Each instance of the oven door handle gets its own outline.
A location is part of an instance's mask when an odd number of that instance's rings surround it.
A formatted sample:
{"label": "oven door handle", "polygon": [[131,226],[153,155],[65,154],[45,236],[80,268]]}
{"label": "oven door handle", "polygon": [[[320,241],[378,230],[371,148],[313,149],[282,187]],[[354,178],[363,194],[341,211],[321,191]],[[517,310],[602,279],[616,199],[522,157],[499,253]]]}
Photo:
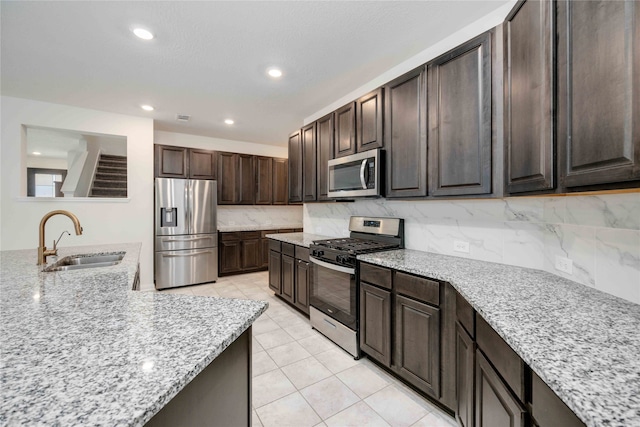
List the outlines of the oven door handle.
{"label": "oven door handle", "polygon": [[355,269],[353,268],[346,267],[340,266],[323,261],[313,257],[309,257],[310,262],[314,263],[322,267],[324,267],[328,269],[337,271],[353,275],[355,275]]}

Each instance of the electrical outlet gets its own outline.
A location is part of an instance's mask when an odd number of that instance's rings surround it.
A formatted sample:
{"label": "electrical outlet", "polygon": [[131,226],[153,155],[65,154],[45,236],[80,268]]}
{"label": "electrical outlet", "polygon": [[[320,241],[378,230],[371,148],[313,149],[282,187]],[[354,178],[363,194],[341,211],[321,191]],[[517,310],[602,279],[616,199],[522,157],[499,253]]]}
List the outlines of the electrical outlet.
{"label": "electrical outlet", "polygon": [[470,252],[470,246],[469,242],[465,241],[455,240],[453,245],[453,249],[455,252],[468,253]]}
{"label": "electrical outlet", "polygon": [[564,257],[556,256],[555,259],[555,268],[560,271],[564,272],[570,275],[572,275],[573,263],[571,259]]}

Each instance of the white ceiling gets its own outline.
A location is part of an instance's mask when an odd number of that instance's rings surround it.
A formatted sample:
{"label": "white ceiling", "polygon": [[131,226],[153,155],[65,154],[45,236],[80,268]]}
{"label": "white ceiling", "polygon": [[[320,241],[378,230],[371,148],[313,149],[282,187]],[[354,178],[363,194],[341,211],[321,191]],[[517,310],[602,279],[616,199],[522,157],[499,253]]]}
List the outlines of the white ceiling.
{"label": "white ceiling", "polygon": [[[132,2],[106,1],[0,1],[1,22],[1,89],[3,95],[27,98],[155,119],[155,129],[266,144],[285,145],[289,133],[302,125],[304,119],[398,64],[505,4],[507,0],[485,1],[217,1],[154,1]],[[147,28],[157,36],[149,42],[138,39],[130,32],[135,25]],[[279,80],[271,80],[264,71],[272,65],[281,67],[285,75]],[[176,113],[193,115],[188,124],[175,121]],[[157,109],[149,113],[140,110],[140,104],[151,104]],[[230,127],[222,122],[231,117],[237,123]]]}

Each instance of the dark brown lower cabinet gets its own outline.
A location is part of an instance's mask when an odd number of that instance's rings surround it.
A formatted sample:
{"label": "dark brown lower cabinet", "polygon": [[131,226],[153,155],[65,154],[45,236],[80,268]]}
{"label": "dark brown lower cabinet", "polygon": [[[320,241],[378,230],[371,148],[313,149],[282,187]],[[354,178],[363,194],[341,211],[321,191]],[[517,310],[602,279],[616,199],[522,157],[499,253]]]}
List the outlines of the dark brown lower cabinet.
{"label": "dark brown lower cabinet", "polygon": [[361,349],[371,357],[377,360],[385,366],[390,367],[391,363],[391,292],[370,285],[362,282],[360,293],[360,341]]}
{"label": "dark brown lower cabinet", "polygon": [[241,241],[239,237],[239,233],[221,233],[219,244],[219,275],[232,274],[241,271]]}
{"label": "dark brown lower cabinet", "polygon": [[269,288],[277,294],[281,294],[281,261],[282,257],[280,252],[273,250],[269,250]]}
{"label": "dark brown lower cabinet", "polygon": [[491,365],[484,356],[480,350],[476,350],[476,373],[475,384],[476,398],[475,402],[476,408],[476,427],[525,427],[526,411],[518,399],[511,393],[509,389]]}
{"label": "dark brown lower cabinet", "polygon": [[295,268],[294,258],[290,256],[282,254],[281,275],[281,297],[293,304],[294,294]]}
{"label": "dark brown lower cabinet", "polygon": [[399,375],[423,391],[438,399],[440,394],[440,310],[418,301],[398,295],[395,300],[395,367]]}
{"label": "dark brown lower cabinet", "polygon": [[[221,276],[259,271],[267,269],[269,253],[268,239],[263,239],[260,231],[245,231],[243,232],[227,232],[219,233],[219,275]],[[266,240],[267,245],[263,244]]]}
{"label": "dark brown lower cabinet", "polygon": [[456,419],[461,427],[470,427],[474,426],[474,385],[475,351],[476,347],[473,340],[460,324],[456,322],[456,391]]}
{"label": "dark brown lower cabinet", "polygon": [[309,314],[309,303],[310,281],[310,270],[309,262],[299,259],[295,259],[295,280],[294,305],[304,312]]}
{"label": "dark brown lower cabinet", "polygon": [[250,236],[245,236],[241,241],[241,247],[242,261],[241,266],[242,270],[255,270],[262,267],[261,252],[260,232],[251,232],[254,233]]}

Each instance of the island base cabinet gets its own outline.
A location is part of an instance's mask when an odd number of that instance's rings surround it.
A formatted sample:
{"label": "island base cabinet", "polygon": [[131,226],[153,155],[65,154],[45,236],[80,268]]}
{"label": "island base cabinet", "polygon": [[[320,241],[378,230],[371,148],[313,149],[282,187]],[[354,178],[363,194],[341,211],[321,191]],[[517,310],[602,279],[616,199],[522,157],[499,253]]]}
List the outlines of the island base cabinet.
{"label": "island base cabinet", "polygon": [[281,253],[274,250],[270,250],[269,257],[269,288],[277,294],[281,294],[281,260],[282,256]]}
{"label": "island base cabinet", "polygon": [[423,303],[398,295],[395,300],[396,331],[395,336],[395,369],[399,375],[421,390],[437,399],[440,398],[440,325],[439,318],[440,310]]}
{"label": "island base cabinet", "polygon": [[363,283],[361,286],[360,297],[360,341],[361,349],[368,355],[388,367],[391,365],[391,292]]}
{"label": "island base cabinet", "polygon": [[526,411],[520,402],[511,393],[498,374],[484,356],[481,351],[476,350],[476,372],[475,385],[476,399],[475,404],[476,408],[475,427],[525,427]]}
{"label": "island base cabinet", "polygon": [[250,327],[224,351],[162,408],[146,425],[152,427],[195,426],[225,427],[230,426],[247,426],[251,424],[251,348],[252,336]]}

